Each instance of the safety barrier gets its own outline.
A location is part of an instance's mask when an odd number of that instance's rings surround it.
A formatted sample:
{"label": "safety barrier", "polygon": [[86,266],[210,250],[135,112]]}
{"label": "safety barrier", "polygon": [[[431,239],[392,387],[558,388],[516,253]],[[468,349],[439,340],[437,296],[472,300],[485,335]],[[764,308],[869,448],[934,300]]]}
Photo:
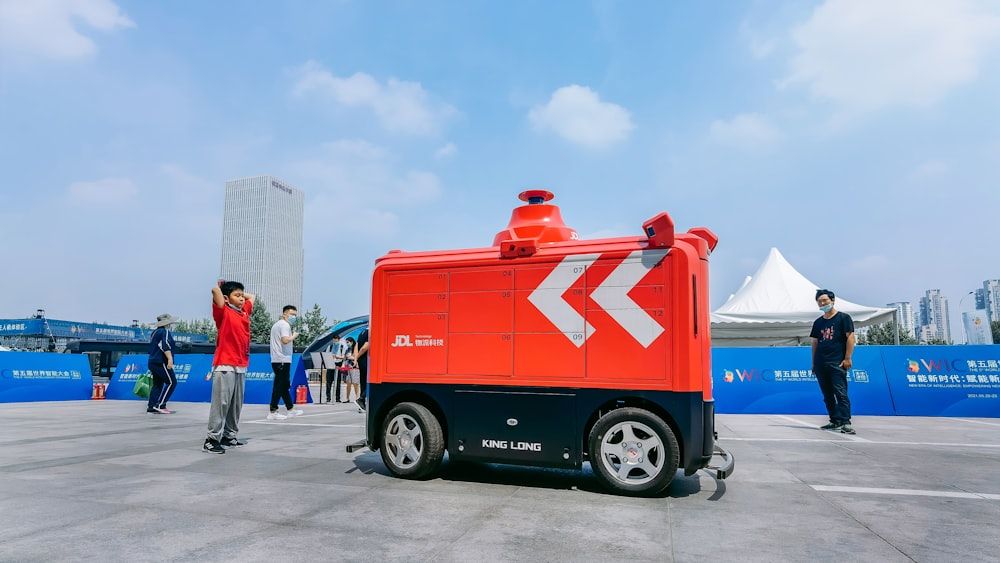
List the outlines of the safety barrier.
{"label": "safety barrier", "polygon": [[[890,415],[1000,417],[1000,345],[970,345],[966,346],[865,346],[856,348],[853,357],[853,368],[849,377],[849,392],[853,415]],[[786,347],[782,348],[718,348],[713,350],[713,390],[717,413],[806,414],[826,414],[821,393],[811,370],[811,347]]]}
{"label": "safety barrier", "polygon": [[34,352],[0,352],[0,403],[19,402],[77,400],[89,399],[93,391],[93,380],[88,358],[83,355]]}
{"label": "safety barrier", "polygon": [[[171,402],[211,402],[211,373],[213,356],[206,354],[182,354],[175,357],[174,371],[177,378],[177,385],[171,398]],[[274,376],[271,365],[269,354],[251,354],[248,368],[245,379],[244,404],[270,404]],[[137,377],[148,372],[148,355],[126,355],[120,359],[106,392],[107,399],[122,400],[142,400],[131,393]],[[292,375],[291,388],[295,389],[297,385],[308,385],[305,370],[299,355],[294,355],[292,361]],[[296,400],[297,405],[313,402],[307,386],[305,401]]]}
{"label": "safety barrier", "polygon": [[[865,346],[856,348],[849,387],[854,415],[888,415],[1000,417],[1000,345],[971,345],[967,346]],[[794,414],[825,414],[821,394],[811,370],[811,349],[807,347],[776,348],[713,348],[713,390],[717,413]],[[0,352],[0,402],[50,401],[92,399],[142,400],[131,393],[136,379],[147,370],[147,355],[123,355],[109,384],[94,383],[86,355],[25,352]],[[211,402],[211,355],[177,355],[175,369],[179,381],[171,401]],[[252,354],[246,380],[245,403],[269,404],[273,381],[269,354]],[[298,405],[313,401],[301,357],[293,356],[292,383]]]}

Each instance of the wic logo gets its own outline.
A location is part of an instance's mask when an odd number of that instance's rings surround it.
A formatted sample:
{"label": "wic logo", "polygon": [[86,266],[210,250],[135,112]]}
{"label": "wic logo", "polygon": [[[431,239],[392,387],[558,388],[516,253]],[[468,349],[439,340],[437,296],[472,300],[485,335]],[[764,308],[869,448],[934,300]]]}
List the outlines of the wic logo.
{"label": "wic logo", "polygon": [[732,383],[738,379],[741,382],[763,381],[765,373],[771,370],[743,369],[739,369],[731,370],[727,369],[724,370],[723,379],[726,383]]}
{"label": "wic logo", "polygon": [[907,372],[913,374],[917,374],[921,372],[921,368],[928,373],[942,373],[947,371],[958,372],[963,372],[967,371],[968,364],[961,360],[954,360],[950,361],[943,359],[932,360],[924,359],[914,360],[907,358]]}

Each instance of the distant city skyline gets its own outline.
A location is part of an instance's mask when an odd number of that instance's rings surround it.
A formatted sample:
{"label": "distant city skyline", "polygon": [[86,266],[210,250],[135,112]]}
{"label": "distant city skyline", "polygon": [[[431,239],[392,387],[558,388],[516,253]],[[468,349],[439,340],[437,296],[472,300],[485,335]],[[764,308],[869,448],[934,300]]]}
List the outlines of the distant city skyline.
{"label": "distant city skyline", "polygon": [[886,306],[895,308],[897,312],[896,318],[898,319],[900,330],[900,334],[904,334],[915,338],[915,318],[911,303],[908,301],[887,303]]}
{"label": "distant city skyline", "polygon": [[[948,296],[937,289],[926,290],[924,296],[918,299],[918,308],[914,309],[910,301],[887,302],[886,306],[896,308],[899,321],[901,334],[907,334],[917,339],[918,343],[925,343],[931,340],[945,340],[958,344],[964,343],[967,339],[972,344],[970,326],[980,326],[976,323],[985,323],[987,330],[992,322],[1000,320],[1000,280],[996,279],[983,280],[982,288],[964,292],[958,301],[957,312],[959,316],[962,330],[961,338],[952,332],[951,316]],[[965,306],[965,301],[974,295],[974,309],[970,311]]]}
{"label": "distant city skyline", "polygon": [[976,309],[985,310],[988,320],[992,323],[1000,320],[1000,279],[991,279],[983,281],[983,288],[975,290]]}

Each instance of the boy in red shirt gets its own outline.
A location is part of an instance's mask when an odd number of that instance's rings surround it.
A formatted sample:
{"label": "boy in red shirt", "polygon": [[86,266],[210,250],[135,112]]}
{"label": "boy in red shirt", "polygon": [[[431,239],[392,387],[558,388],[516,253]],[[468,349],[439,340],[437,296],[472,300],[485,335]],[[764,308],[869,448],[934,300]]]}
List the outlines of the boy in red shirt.
{"label": "boy in red shirt", "polygon": [[219,332],[213,361],[212,382],[212,398],[208,423],[208,434],[203,446],[204,452],[221,454],[225,453],[225,447],[239,447],[245,444],[237,440],[238,424],[243,403],[246,373],[249,362],[250,330],[250,317],[255,297],[245,292],[240,282],[220,280],[219,286],[212,289],[213,298],[212,313]]}

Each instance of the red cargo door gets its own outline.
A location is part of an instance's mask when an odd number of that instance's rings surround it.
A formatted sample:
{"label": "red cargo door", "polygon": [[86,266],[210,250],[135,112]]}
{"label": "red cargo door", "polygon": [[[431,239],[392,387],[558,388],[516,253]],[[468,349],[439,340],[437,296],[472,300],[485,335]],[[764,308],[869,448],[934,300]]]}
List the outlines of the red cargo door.
{"label": "red cargo door", "polygon": [[605,254],[586,270],[586,319],[594,328],[586,347],[587,381],[616,380],[662,380],[668,377],[666,373],[669,334],[668,330],[670,309],[667,302],[669,280],[666,248]]}
{"label": "red cargo door", "polygon": [[415,273],[389,273],[387,281],[387,305],[386,330],[390,341],[386,353],[386,375],[405,376],[409,374],[444,374],[446,370],[448,312],[449,308],[447,272],[435,271]]}
{"label": "red cargo door", "polygon": [[450,272],[448,374],[455,376],[469,375],[511,377],[513,368],[514,269],[510,268],[461,269]]}
{"label": "red cargo door", "polygon": [[558,379],[583,379],[585,372],[584,345],[592,328],[585,316],[585,273],[599,254],[565,256],[556,264],[518,266],[515,272],[514,335],[514,371],[517,376],[541,380]]}

